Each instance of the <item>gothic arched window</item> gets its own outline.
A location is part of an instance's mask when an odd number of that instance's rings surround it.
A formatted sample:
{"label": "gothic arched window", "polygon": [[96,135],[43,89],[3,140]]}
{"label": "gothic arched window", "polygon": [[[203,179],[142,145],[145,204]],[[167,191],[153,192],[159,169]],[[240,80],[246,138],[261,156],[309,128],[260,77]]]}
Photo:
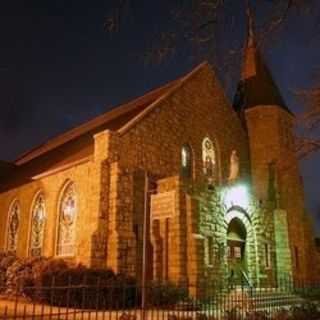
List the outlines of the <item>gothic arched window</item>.
{"label": "gothic arched window", "polygon": [[7,250],[10,252],[16,253],[18,240],[18,234],[20,223],[20,207],[19,203],[16,199],[10,207],[8,219],[7,234]]}
{"label": "gothic arched window", "polygon": [[202,146],[202,151],[203,167],[203,171],[205,175],[212,178],[216,178],[216,151],[213,142],[207,137],[203,139]]}
{"label": "gothic arched window", "polygon": [[30,247],[30,256],[42,256],[42,251],[44,236],[44,232],[46,219],[45,200],[43,193],[39,193],[36,197],[33,205],[32,212],[31,228]]}
{"label": "gothic arched window", "polygon": [[192,153],[191,147],[187,144],[186,144],[182,146],[181,153],[181,175],[184,177],[189,178],[193,177],[192,176]]}
{"label": "gothic arched window", "polygon": [[75,253],[75,226],[77,209],[76,206],[76,198],[75,187],[73,183],[69,183],[63,190],[59,206],[59,218],[58,227],[57,250],[57,255],[62,256],[73,256]]}

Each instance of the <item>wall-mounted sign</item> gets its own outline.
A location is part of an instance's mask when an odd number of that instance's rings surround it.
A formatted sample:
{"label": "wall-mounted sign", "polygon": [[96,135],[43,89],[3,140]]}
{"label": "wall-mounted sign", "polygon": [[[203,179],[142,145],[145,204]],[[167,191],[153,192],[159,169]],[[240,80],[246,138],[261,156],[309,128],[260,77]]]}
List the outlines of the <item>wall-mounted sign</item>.
{"label": "wall-mounted sign", "polygon": [[160,219],[169,218],[173,216],[175,212],[175,191],[168,191],[170,192],[166,192],[157,194],[151,196],[151,219]]}

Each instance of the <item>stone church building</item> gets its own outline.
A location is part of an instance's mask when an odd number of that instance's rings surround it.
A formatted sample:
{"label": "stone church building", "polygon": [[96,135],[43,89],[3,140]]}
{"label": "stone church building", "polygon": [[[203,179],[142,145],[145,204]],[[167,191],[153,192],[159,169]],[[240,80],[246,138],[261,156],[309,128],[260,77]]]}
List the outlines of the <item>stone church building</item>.
{"label": "stone church building", "polygon": [[106,267],[141,278],[144,242],[146,246],[147,274],[149,279],[195,285],[220,281],[245,282],[249,284],[274,286],[284,279],[298,281],[313,281],[317,278],[313,266],[316,254],[311,223],[305,211],[303,186],[294,147],[293,128],[294,116],[284,101],[261,55],[250,26],[245,48],[241,76],[233,104],[229,102],[214,72],[205,61],[186,75],[106,113],[29,151],[12,163],[0,162],[0,250],[13,252],[20,256],[43,256],[63,258],[69,261],[95,267]]}

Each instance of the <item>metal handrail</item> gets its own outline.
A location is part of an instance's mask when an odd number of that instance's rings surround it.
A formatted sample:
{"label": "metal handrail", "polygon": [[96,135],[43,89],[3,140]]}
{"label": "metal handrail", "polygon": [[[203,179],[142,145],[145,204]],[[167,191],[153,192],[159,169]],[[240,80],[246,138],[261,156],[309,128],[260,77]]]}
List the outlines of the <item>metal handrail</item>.
{"label": "metal handrail", "polygon": [[242,276],[242,278],[244,278],[249,288],[252,288],[252,283],[251,285],[250,280],[245,272],[242,268],[239,268]]}

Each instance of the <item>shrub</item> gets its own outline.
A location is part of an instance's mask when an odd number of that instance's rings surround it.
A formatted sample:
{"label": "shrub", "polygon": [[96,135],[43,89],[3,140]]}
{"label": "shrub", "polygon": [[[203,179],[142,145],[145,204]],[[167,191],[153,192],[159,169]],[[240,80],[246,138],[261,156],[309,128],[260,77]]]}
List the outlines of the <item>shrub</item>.
{"label": "shrub", "polygon": [[16,257],[13,254],[7,253],[0,252],[0,292],[2,292],[6,290],[7,282],[7,271],[10,266],[16,261]]}
{"label": "shrub", "polygon": [[290,313],[291,313],[290,320],[302,320],[306,319],[311,320],[319,320],[320,318],[320,313],[316,304],[312,303],[307,303],[301,306],[298,306],[291,308]]}
{"label": "shrub", "polygon": [[230,310],[225,311],[223,319],[226,320],[242,320],[243,318],[242,312],[241,311],[239,307],[236,307]]}
{"label": "shrub", "polygon": [[[39,257],[33,258],[18,258],[14,256],[10,256],[10,259],[6,258],[2,265],[6,264],[5,277],[5,293],[8,295],[25,295],[24,287],[31,287],[36,281],[36,280],[40,275],[42,271],[43,266],[47,263],[48,259]],[[7,262],[10,261],[10,263]]]}
{"label": "shrub", "polygon": [[188,303],[190,302],[188,298],[188,293],[187,289],[178,286],[174,284],[169,282],[165,283],[153,282],[150,287],[148,287],[147,293],[148,303],[153,306],[160,307],[169,307],[174,306],[182,302]]}
{"label": "shrub", "polygon": [[8,270],[7,269],[16,259],[15,255],[14,255],[10,253],[1,253],[0,256],[0,269],[4,270]]}
{"label": "shrub", "polygon": [[[245,316],[245,320],[269,320],[271,318],[268,312],[266,311],[254,311],[256,312],[252,312],[248,313],[246,317]],[[285,320],[285,318],[281,318],[281,320]]]}
{"label": "shrub", "polygon": [[272,320],[290,320],[290,314],[288,310],[284,309],[279,311],[278,311],[273,315]]}
{"label": "shrub", "polygon": [[64,260],[48,261],[43,268],[40,278],[35,281],[28,287],[24,287],[24,292],[32,299],[40,300],[42,302],[61,307],[69,307],[91,309],[126,308],[135,306],[139,300],[137,296],[136,282],[131,278],[120,275],[115,275],[113,271],[106,269],[91,269],[81,265],[75,266],[70,266]]}
{"label": "shrub", "polygon": [[[112,309],[129,308],[141,305],[141,291],[138,287],[134,279],[121,274],[115,274],[112,270],[104,269],[94,269],[88,268],[82,265],[76,265],[69,263],[62,259],[56,259],[39,257],[37,258],[18,258],[11,254],[6,254],[0,253],[0,284],[7,295],[20,295],[28,298],[32,300],[46,303],[62,307],[71,307],[93,309],[97,308],[102,309]],[[187,298],[187,290],[181,288],[171,283],[152,283],[147,292],[148,304],[159,307],[166,307],[173,306],[180,302],[188,303]]]}

